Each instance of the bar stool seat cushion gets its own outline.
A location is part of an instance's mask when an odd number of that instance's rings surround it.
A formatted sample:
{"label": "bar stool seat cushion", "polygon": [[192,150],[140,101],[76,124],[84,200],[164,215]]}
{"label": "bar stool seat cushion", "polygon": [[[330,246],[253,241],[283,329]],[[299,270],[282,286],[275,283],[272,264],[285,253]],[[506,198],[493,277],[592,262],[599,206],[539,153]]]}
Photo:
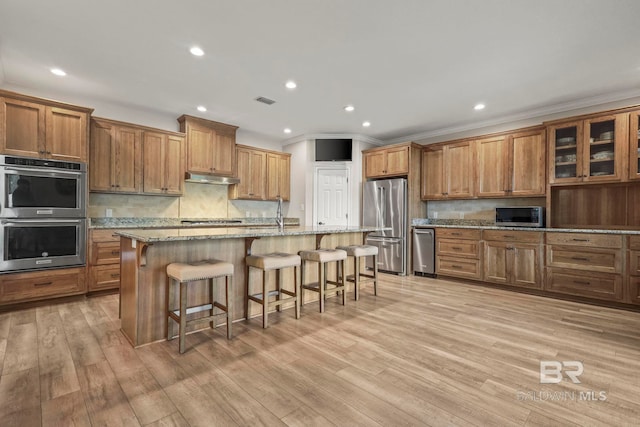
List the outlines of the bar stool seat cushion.
{"label": "bar stool seat cushion", "polygon": [[300,251],[300,256],[305,260],[318,262],[322,263],[345,260],[347,257],[347,252],[343,250],[339,249],[316,249],[318,250],[304,251]]}
{"label": "bar stool seat cushion", "polygon": [[348,246],[339,246],[336,248],[346,251],[348,256],[353,256],[357,257],[378,255],[378,247],[370,245],[352,245]]}
{"label": "bar stool seat cushion", "polygon": [[208,279],[222,276],[233,275],[234,271],[234,266],[230,263],[214,259],[208,260],[189,263],[172,263],[167,266],[167,275],[181,282],[185,282]]}
{"label": "bar stool seat cushion", "polygon": [[299,266],[301,263],[301,258],[298,254],[278,253],[269,253],[271,254],[259,255],[248,255],[245,260],[247,266],[258,268],[265,270],[272,270],[290,267]]}

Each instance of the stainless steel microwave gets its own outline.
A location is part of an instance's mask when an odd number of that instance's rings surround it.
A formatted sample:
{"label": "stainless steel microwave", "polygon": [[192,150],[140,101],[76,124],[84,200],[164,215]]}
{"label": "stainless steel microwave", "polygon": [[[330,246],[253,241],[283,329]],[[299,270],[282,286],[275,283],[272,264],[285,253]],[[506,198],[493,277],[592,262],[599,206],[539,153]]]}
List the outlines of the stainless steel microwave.
{"label": "stainless steel microwave", "polygon": [[534,206],[530,206],[528,207],[499,207],[495,208],[495,223],[497,226],[518,227],[544,227],[544,207]]}

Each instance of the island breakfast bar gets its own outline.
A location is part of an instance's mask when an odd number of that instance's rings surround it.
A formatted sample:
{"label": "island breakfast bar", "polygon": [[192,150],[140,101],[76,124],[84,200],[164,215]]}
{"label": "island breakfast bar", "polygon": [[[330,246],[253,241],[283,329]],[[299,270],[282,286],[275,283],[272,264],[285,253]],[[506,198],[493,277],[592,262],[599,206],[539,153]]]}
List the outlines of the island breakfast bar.
{"label": "island breakfast bar", "polygon": [[[121,330],[134,347],[165,339],[167,317],[166,308],[167,265],[174,262],[190,262],[214,258],[232,263],[234,267],[233,318],[237,320],[245,317],[243,310],[246,292],[245,273],[245,257],[251,253],[258,254],[276,252],[297,253],[302,250],[321,248],[334,248],[340,245],[363,244],[366,234],[379,229],[374,227],[288,227],[281,231],[274,227],[236,228],[205,228],[193,229],[187,228],[165,229],[131,229],[116,231],[121,237],[121,288],[120,292]],[[203,281],[190,288],[188,306],[201,305],[210,299],[207,283]],[[284,275],[282,284],[286,288],[291,288],[293,284],[291,275]],[[223,286],[216,286],[216,300],[221,300],[223,293]],[[307,280],[317,280],[317,270],[307,272]],[[305,294],[305,303],[318,298],[316,293]],[[251,315],[257,315],[259,307],[255,307]],[[354,268],[349,263],[347,274]]]}

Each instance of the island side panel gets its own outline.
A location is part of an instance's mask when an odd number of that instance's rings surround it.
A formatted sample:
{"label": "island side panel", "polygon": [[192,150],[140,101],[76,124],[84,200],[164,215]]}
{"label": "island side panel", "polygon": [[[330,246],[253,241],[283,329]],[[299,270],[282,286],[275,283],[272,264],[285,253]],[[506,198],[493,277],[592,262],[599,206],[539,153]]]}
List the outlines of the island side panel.
{"label": "island side panel", "polygon": [[121,280],[120,295],[121,328],[126,338],[135,346],[137,337],[137,305],[138,297],[137,293],[138,289],[138,275],[136,250],[132,245],[132,239],[121,237],[120,240],[121,248],[120,252],[121,256],[120,271]]}

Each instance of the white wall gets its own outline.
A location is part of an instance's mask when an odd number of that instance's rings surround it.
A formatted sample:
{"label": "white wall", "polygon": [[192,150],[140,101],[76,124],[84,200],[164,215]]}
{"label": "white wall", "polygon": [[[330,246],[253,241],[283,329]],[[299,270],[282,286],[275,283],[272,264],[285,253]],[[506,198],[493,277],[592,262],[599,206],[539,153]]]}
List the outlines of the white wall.
{"label": "white wall", "polygon": [[[317,134],[312,135],[304,135],[293,140],[284,146],[283,151],[287,152],[292,154],[291,163],[291,197],[287,214],[291,217],[299,217],[302,225],[313,225],[314,197],[316,173],[319,167],[331,167],[348,166],[350,173],[349,179],[350,187],[351,210],[349,217],[349,225],[359,225],[361,221],[362,177],[362,150],[380,145],[380,142],[362,135],[344,134]],[[352,138],[352,162],[315,162],[315,138]]]}

